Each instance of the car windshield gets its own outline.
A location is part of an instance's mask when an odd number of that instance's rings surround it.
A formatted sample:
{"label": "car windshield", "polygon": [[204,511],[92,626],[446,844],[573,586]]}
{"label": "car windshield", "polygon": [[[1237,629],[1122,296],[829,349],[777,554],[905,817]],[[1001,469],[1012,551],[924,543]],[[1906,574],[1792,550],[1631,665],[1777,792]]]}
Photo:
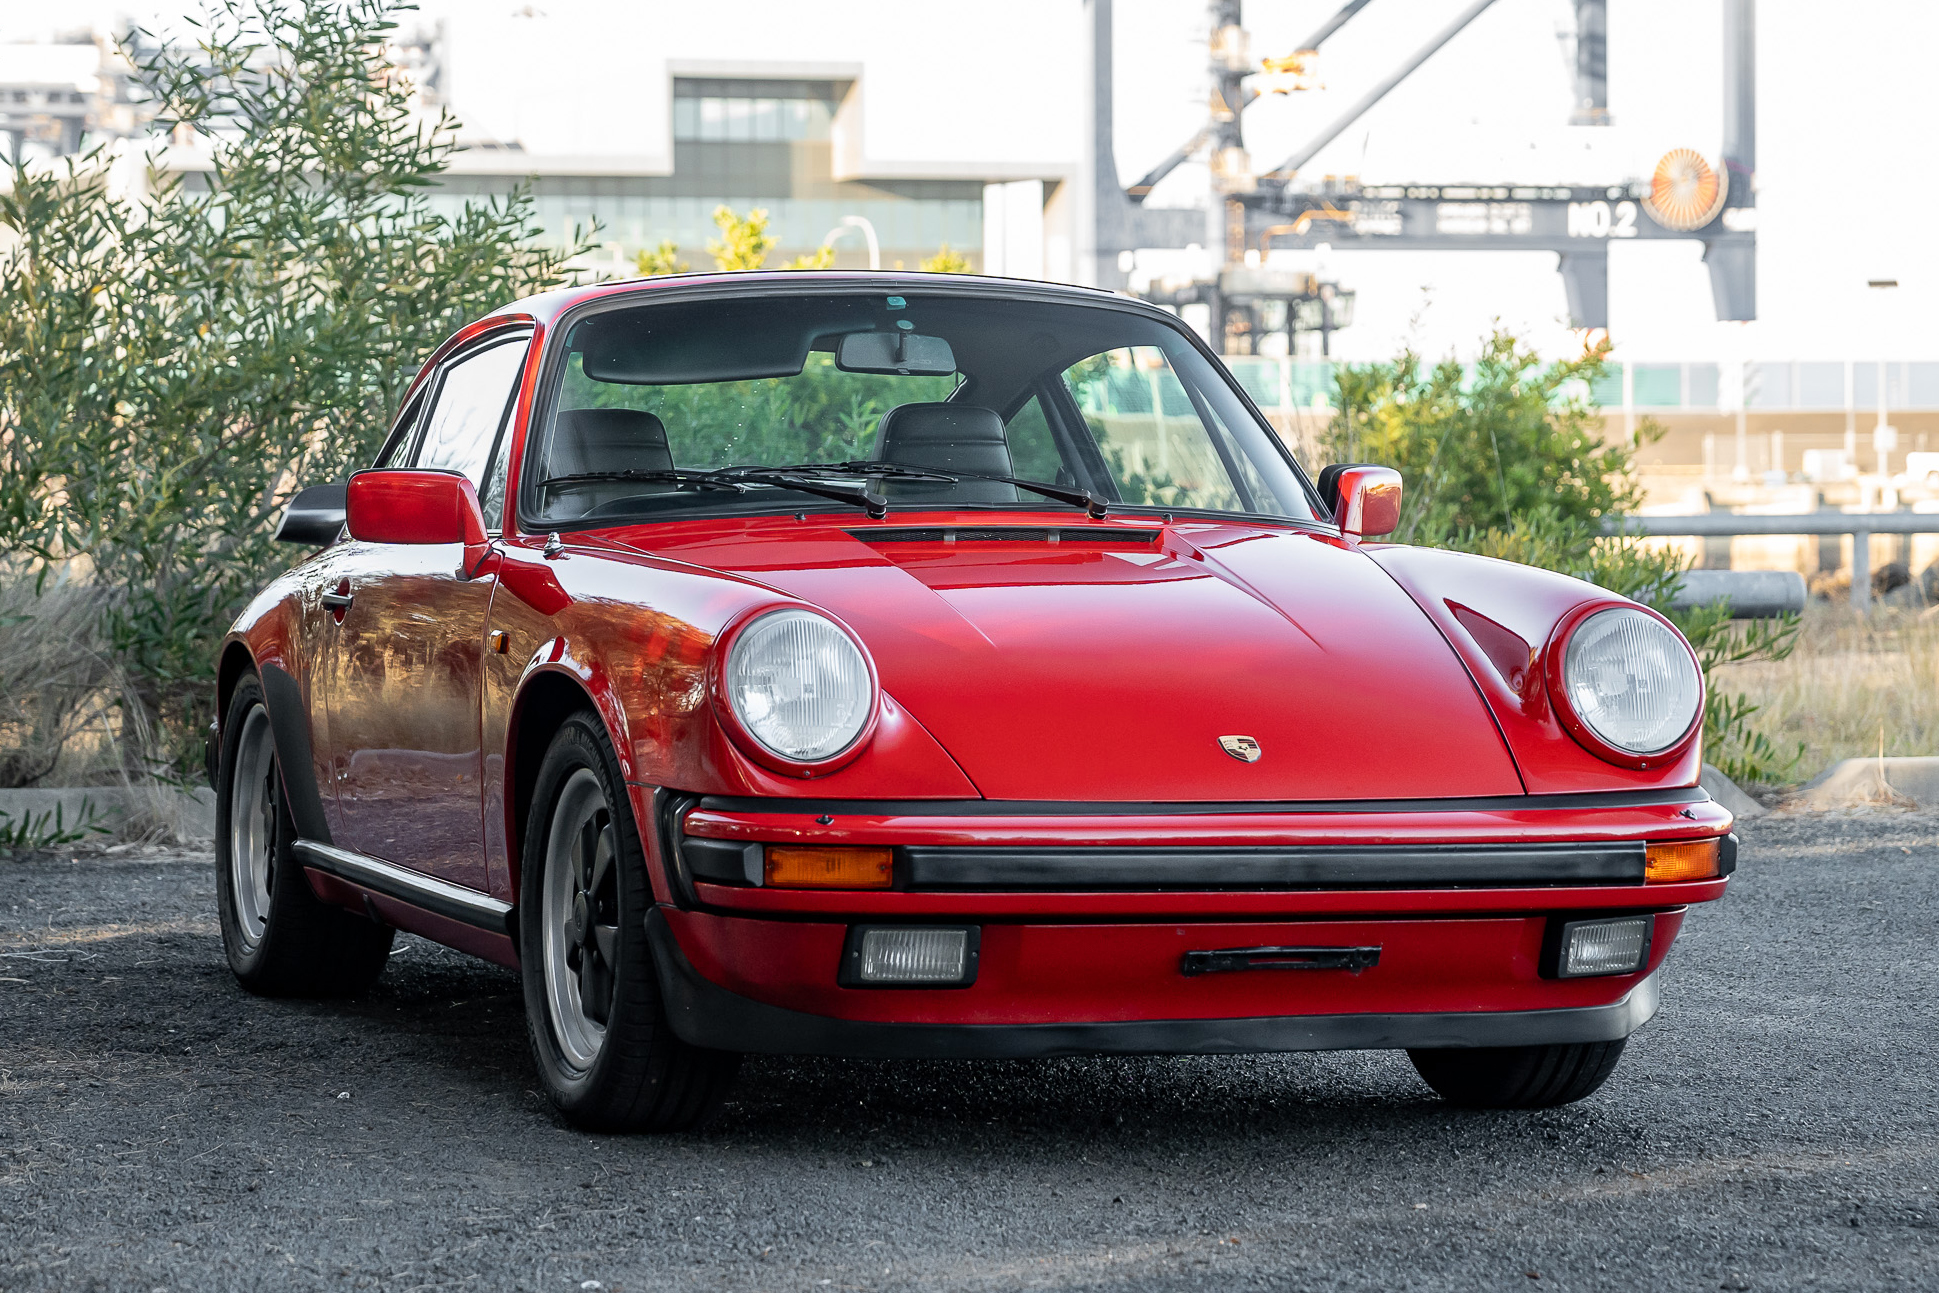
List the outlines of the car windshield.
{"label": "car windshield", "polygon": [[538,414],[522,490],[525,513],[543,527],[655,518],[700,512],[859,506],[903,510],[973,508],[1204,511],[1312,519],[1310,498],[1287,451],[1215,366],[1175,326],[1123,308],[987,297],[856,292],[733,297],[604,310],[573,325],[549,401]]}

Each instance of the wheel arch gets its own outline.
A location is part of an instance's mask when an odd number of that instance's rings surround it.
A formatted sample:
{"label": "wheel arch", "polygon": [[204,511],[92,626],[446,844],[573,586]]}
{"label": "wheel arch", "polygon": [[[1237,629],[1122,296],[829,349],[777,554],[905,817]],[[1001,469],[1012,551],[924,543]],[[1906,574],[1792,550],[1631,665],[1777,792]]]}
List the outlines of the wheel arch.
{"label": "wheel arch", "polygon": [[532,799],[547,749],[564,722],[576,713],[589,713],[598,719],[617,748],[619,744],[600,705],[582,680],[572,672],[556,669],[542,669],[531,674],[517,693],[508,725],[506,744],[506,802],[510,818],[506,843],[510,885],[514,900],[521,891],[522,851],[532,809]]}
{"label": "wheel arch", "polygon": [[238,639],[231,639],[223,648],[218,662],[216,700],[216,720],[218,724],[226,720],[228,708],[236,687],[245,673],[256,668],[254,657],[246,643]]}

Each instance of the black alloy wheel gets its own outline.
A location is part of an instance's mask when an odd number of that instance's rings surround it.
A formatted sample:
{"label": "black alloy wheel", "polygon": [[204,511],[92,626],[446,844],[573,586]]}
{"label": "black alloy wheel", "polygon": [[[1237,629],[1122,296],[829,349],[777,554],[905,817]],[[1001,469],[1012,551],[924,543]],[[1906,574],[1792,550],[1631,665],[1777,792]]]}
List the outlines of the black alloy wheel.
{"label": "black alloy wheel", "polygon": [[568,1122],[596,1131],[675,1131],[697,1126],[713,1113],[729,1089],[740,1057],[681,1042],[668,1022],[644,927],[653,900],[645,869],[645,854],[609,738],[595,714],[582,711],[564,722],[541,763],[521,852],[519,942],[529,1039],[549,1096]]}

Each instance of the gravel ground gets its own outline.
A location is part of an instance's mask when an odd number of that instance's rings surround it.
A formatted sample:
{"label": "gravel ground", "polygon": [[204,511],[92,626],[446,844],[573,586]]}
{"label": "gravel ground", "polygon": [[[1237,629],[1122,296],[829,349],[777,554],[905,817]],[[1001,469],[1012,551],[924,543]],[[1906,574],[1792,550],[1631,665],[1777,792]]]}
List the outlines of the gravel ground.
{"label": "gravel ground", "polygon": [[1745,863],[1724,903],[1694,912],[1668,965],[1664,1007],[1598,1096],[1540,1113],[1462,1113],[1436,1101],[1399,1054],[937,1063],[750,1060],[724,1117],[704,1135],[655,1139],[586,1137],[557,1123],[534,1088],[512,975],[409,938],[367,1001],[327,1004],[259,1000],[239,992],[223,964],[207,858],[181,853],[0,861],[0,1289],[1009,1289],[1021,1287],[1176,1289],[1862,1289],[1939,1287],[1939,1066],[1930,1003],[1939,992],[1939,816],[1771,817],[1744,827]]}

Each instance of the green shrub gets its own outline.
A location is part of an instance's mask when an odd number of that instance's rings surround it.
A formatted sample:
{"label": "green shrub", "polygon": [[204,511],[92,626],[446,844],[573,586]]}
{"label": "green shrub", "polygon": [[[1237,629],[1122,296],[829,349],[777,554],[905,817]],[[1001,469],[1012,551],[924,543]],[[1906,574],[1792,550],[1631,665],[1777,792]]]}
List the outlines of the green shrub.
{"label": "green shrub", "polygon": [[540,246],[526,195],[441,213],[428,198],[454,147],[452,118],[417,116],[410,86],[381,57],[394,26],[386,0],[226,0],[200,25],[195,45],[164,41],[138,65],[161,128],[204,141],[214,165],[206,176],[159,178],[151,193],[129,202],[111,192],[111,157],[97,150],[51,170],[15,165],[0,220],[17,240],[0,258],[0,548],[48,574],[81,568],[110,592],[104,634],[146,730],[160,733],[159,764],[186,773],[209,711],[213,645],[242,604],[291,555],[269,539],[289,494],[369,459],[422,358],[456,328],[508,300],[558,283],[570,253]]}
{"label": "green shrub", "polygon": [[[1472,552],[1574,575],[1660,610],[1679,625],[1698,655],[1706,677],[1705,758],[1736,780],[1764,784],[1782,779],[1799,756],[1782,752],[1752,725],[1758,707],[1714,685],[1719,665],[1785,658],[1795,646],[1797,618],[1747,623],[1732,621],[1722,605],[1675,612],[1668,605],[1686,562],[1675,552],[1603,533],[1603,518],[1625,515],[1641,502],[1631,446],[1604,441],[1588,391],[1606,366],[1606,343],[1572,360],[1546,363],[1507,332],[1496,332],[1470,370],[1450,359],[1428,369],[1411,350],[1392,363],[1340,368],[1336,414],[1321,443],[1333,461],[1369,461],[1394,466],[1405,479],[1403,518],[1395,540]],[[1647,421],[1638,438],[1653,438],[1661,430]]]}

